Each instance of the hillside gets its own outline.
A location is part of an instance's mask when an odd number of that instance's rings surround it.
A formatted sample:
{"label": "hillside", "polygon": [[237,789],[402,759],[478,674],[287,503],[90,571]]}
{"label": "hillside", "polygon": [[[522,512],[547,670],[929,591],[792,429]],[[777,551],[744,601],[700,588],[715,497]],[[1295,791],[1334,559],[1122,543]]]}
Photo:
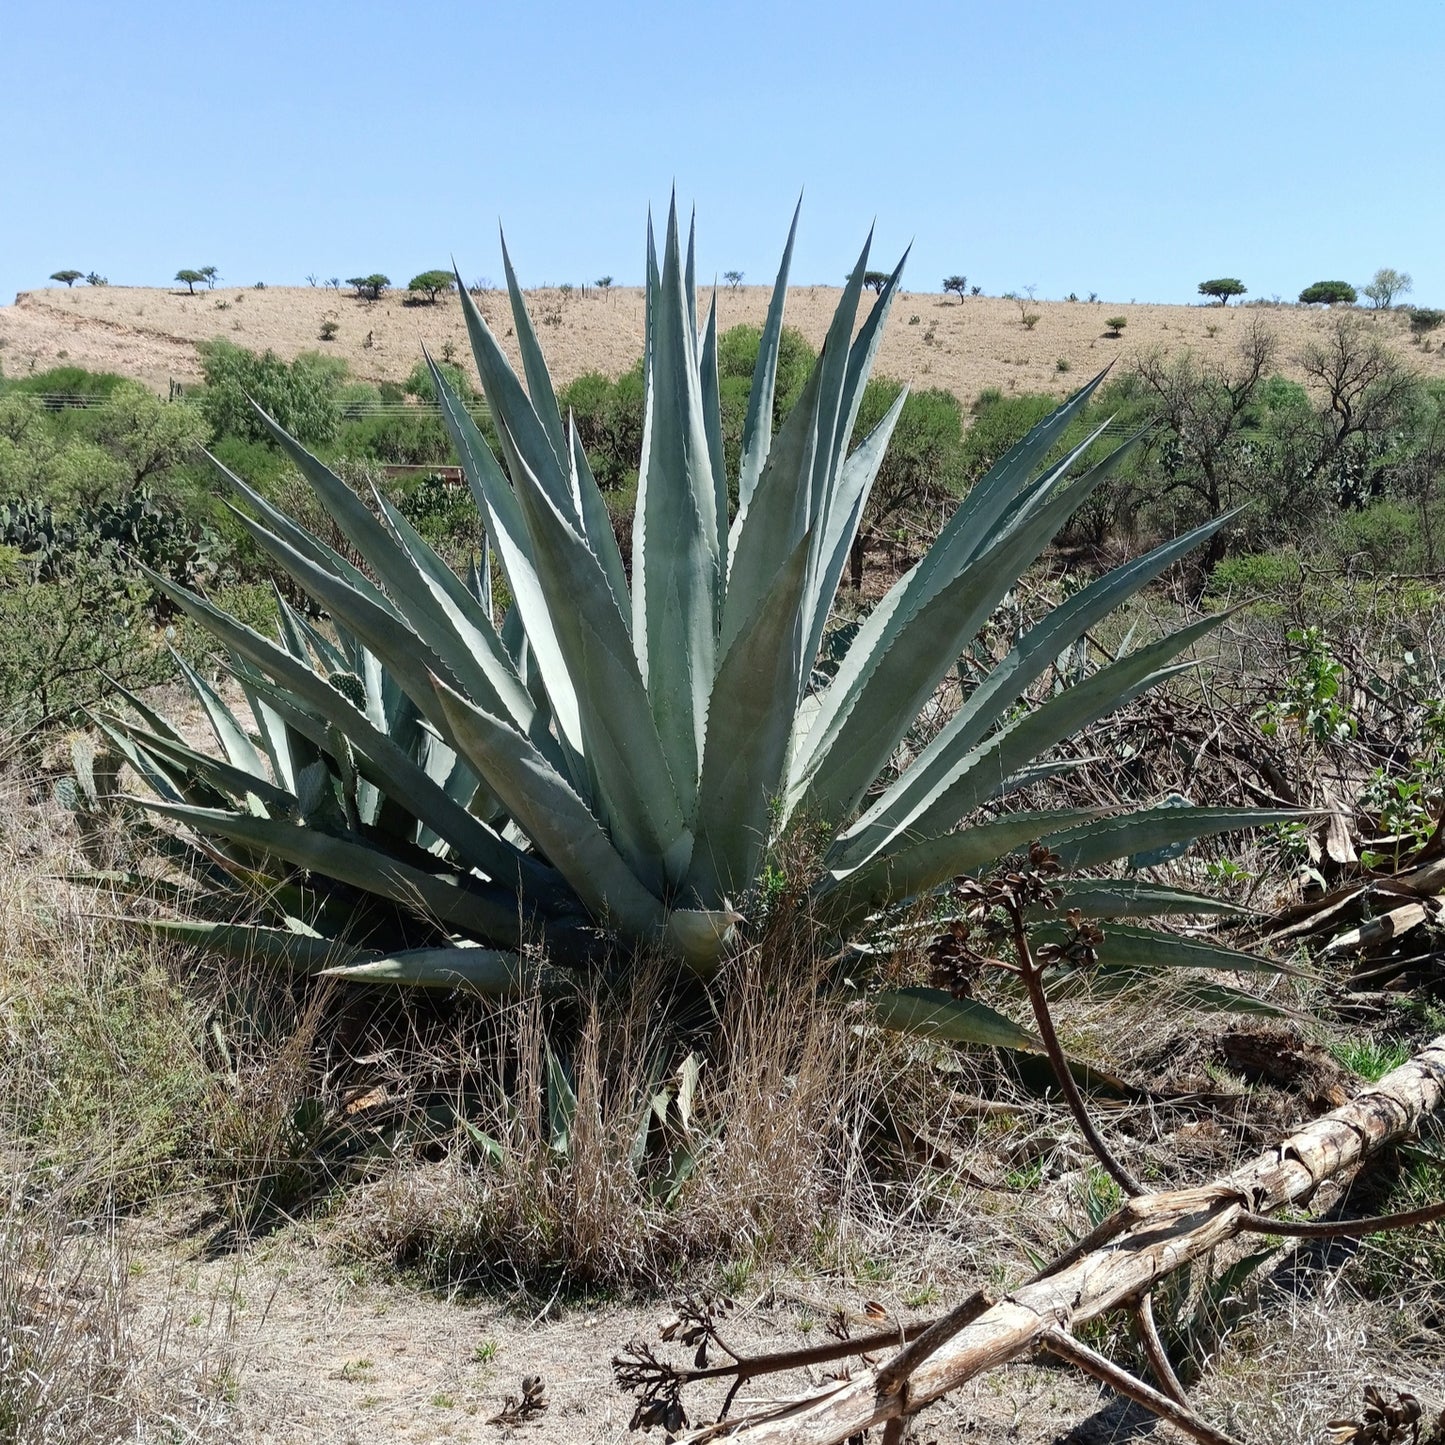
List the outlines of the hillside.
{"label": "hillside", "polygon": [[[112,286],[43,289],[19,294],[13,306],[0,307],[0,362],[10,377],[67,363],[134,376],[163,391],[169,382],[200,379],[196,343],[218,335],[254,350],[272,348],[288,359],[305,350],[320,350],[346,359],[355,375],[368,380],[403,380],[419,358],[423,344],[443,355],[449,343],[461,356],[467,349],[460,309],[454,297],[435,306],[409,304],[402,293],[368,304],[347,292],[312,287],[222,288],[192,296],[177,290]],[[1232,307],[1042,301],[1029,304],[1040,318],[1031,331],[1023,326],[1018,303],[1003,299],[904,292],[896,301],[883,342],[877,370],[920,387],[943,387],[968,404],[982,389],[1065,392],[1103,366],[1150,350],[1190,348],[1225,359],[1251,321],[1262,316],[1280,341],[1280,370],[1296,375],[1293,358],[1307,341],[1332,324],[1329,311],[1295,306]],[[555,378],[561,383],[591,369],[616,375],[640,355],[643,321],[642,291],[630,288],[567,295],[555,288],[530,292],[527,300]],[[786,318],[814,344],[820,344],[838,298],[837,287],[793,287]],[[1426,352],[1412,344],[1403,313],[1365,311],[1358,314],[1387,333],[1419,370],[1445,377],[1445,347]],[[758,286],[718,292],[720,326],[763,320],[770,289]],[[504,338],[511,336],[506,296],[492,291],[481,298],[484,314]],[[1129,321],[1121,338],[1105,337],[1105,318],[1119,314]],[[321,325],[329,319],[338,325],[334,341],[320,341]]]}

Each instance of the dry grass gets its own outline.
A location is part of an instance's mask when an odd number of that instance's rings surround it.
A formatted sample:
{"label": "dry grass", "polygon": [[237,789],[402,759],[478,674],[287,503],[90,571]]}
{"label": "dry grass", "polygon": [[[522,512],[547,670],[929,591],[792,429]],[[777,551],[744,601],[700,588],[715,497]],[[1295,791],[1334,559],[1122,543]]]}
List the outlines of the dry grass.
{"label": "dry grass", "polygon": [[[195,344],[217,335],[254,350],[270,348],[287,358],[315,349],[344,359],[362,379],[398,381],[410,374],[426,344],[436,354],[470,355],[459,306],[454,297],[435,306],[413,306],[395,292],[372,304],[323,288],[219,289],[194,296],[166,289],[120,287],[25,291],[0,312],[0,357],[11,377],[67,363],[137,377],[159,388],[201,377]],[[968,406],[983,389],[1063,394],[1111,362],[1125,363],[1145,352],[1189,349],[1222,359],[1230,357],[1251,321],[1262,314],[1280,341],[1280,368],[1299,380],[1293,358],[1336,319],[1329,310],[1291,306],[1261,308],[1041,301],[1030,306],[1041,319],[1026,329],[1017,303],[1004,299],[905,292],[896,299],[880,348],[877,371],[914,385],[950,390]],[[528,303],[553,375],[559,385],[591,369],[615,376],[633,365],[642,352],[643,297],[636,287],[568,296],[556,289],[528,292]],[[835,287],[809,286],[790,289],[786,318],[816,346],[821,343],[840,294]],[[1427,375],[1445,377],[1445,347],[1425,352],[1411,344],[1404,314],[1359,312]],[[770,291],[750,286],[718,292],[720,327],[762,323]],[[517,362],[506,298],[495,291],[481,297],[482,310]],[[1120,338],[1105,338],[1105,317],[1126,314],[1129,324]],[[337,339],[323,343],[318,335],[324,320],[338,323]]]}
{"label": "dry grass", "polygon": [[[479,1282],[528,1297],[704,1283],[819,1303],[880,1298],[892,1309],[932,1310],[980,1281],[1005,1286],[1082,1231],[1112,1200],[1065,1116],[984,1060],[863,1030],[850,1006],[816,1007],[809,923],[782,893],[768,934],[709,1002],[662,1026],[678,1002],[655,975],[573,1000],[560,1011],[397,1005],[396,996],[321,994],[195,970],[193,962],[141,947],[90,917],[95,902],[54,878],[74,862],[71,831],[42,778],[9,784],[0,843],[0,985],[6,1001],[0,1038],[0,1147],[22,1166],[0,1216],[0,1334],[28,1363],[4,1378],[29,1418],[56,1420],[48,1437],[100,1441],[172,1418],[182,1440],[216,1428],[225,1354],[177,1343],[169,1300],[137,1317],[118,1204],[185,1198],[214,1205],[244,1270],[260,1257],[246,1231],[308,1215],[294,1239],[326,1244],[340,1265],[309,1264],[327,1290],[360,1262],[411,1268],[433,1283]],[[1367,1250],[1319,1275],[1316,1299],[1270,1291],[1216,1340],[1199,1402],[1252,1438],[1302,1438],[1291,1410],[1315,1420],[1349,1409],[1364,1379],[1388,1378],[1420,1389],[1440,1355],[1439,1241],[1420,1236]],[[1251,1146],[1227,1129],[1205,1134],[1188,1115],[1139,1104],[1107,1111],[1105,1129],[1126,1159],[1168,1183],[1211,1177]],[[1200,1031],[1197,1023],[1137,997],[1064,1011],[1069,1047],[1138,1078]],[[577,1104],[561,1149],[548,1110],[548,1039],[566,1060]],[[390,1097],[371,1136],[388,1148],[361,1158],[341,1147],[368,1130],[374,1088]],[[1072,1390],[1034,1423],[1062,1432],[1088,1394]],[[686,1124],[676,1107],[690,1053],[703,1061]],[[1289,1098],[1255,1122],[1271,1132],[1305,1106]],[[307,1312],[298,1301],[290,1349],[304,1366]],[[636,1326],[619,1324],[591,1344],[604,1357]],[[1439,1181],[1410,1177],[1401,1208]],[[784,874],[807,876],[806,839]],[[1349,1355],[1358,1331],[1369,1331],[1372,1353]],[[905,956],[894,965],[906,982],[922,964]],[[253,1350],[259,1362],[268,1350],[263,1322]]]}
{"label": "dry grass", "polygon": [[226,1351],[188,1339],[184,1349],[176,1349],[173,1299],[143,1319],[135,1293],[131,1258],[119,1219],[107,1212],[96,1213],[92,1200],[104,1187],[93,1178],[77,1189],[75,1180],[19,1164],[12,1153],[0,1209],[0,1440],[7,1445],[107,1445],[120,1440],[166,1439],[177,1442],[225,1439],[226,1397],[235,1389]]}
{"label": "dry grass", "polygon": [[[342,1249],[372,1260],[420,1267],[430,1279],[539,1287],[565,1281],[565,1287],[657,1285],[728,1259],[744,1270],[757,1261],[807,1255],[837,1207],[840,1124],[854,1093],[852,1034],[839,1010],[815,1006],[806,978],[774,993],[739,969],[716,1000],[713,1020],[701,999],[683,1005],[693,1022],[679,1030],[667,1017],[676,1001],[660,977],[637,979],[578,999],[570,1026],[530,1002],[480,1021],[454,1057],[474,1059],[490,1083],[468,1100],[466,1129],[437,1164],[407,1160],[346,1200],[338,1220]],[[565,1069],[575,1100],[563,1124],[558,1121],[558,1068]]]}

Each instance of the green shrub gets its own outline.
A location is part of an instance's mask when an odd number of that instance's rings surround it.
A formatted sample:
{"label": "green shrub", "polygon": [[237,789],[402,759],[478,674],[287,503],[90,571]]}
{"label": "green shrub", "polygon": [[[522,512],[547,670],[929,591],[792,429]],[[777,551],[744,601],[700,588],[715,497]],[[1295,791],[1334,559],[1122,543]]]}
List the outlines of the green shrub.
{"label": "green shrub", "polygon": [[51,397],[95,398],[109,396],[118,386],[135,384],[129,379],[114,373],[93,372],[77,366],[61,366],[21,378],[7,379],[0,383],[0,393],[14,393],[40,395]]}
{"label": "green shrub", "polygon": [[[860,587],[866,554],[873,544],[889,536],[905,541],[914,530],[931,528],[937,507],[962,493],[968,474],[963,438],[963,416],[960,401],[949,391],[934,389],[910,393],[900,412],[888,448],[882,459],[851,559],[853,586]],[[855,447],[879,424],[900,393],[899,383],[876,377],[865,387],[852,440]]]}
{"label": "green shrub", "polygon": [[173,675],[173,664],[156,635],[149,608],[150,587],[116,570],[112,559],[93,560],[81,558],[62,581],[26,581],[0,588],[0,734],[9,740],[2,749],[7,755],[36,729],[69,719],[76,709],[90,706],[107,692],[106,674],[133,688],[153,685]]}
{"label": "green shrub", "polygon": [[[402,395],[411,397],[430,406],[437,405],[437,395],[434,383],[425,361],[415,364],[402,386]],[[470,408],[481,402],[481,395],[465,372],[459,366],[441,361],[439,368],[447,383]],[[390,400],[384,393],[383,400]]]}
{"label": "green shrub", "polygon": [[[778,427],[800,394],[818,354],[798,329],[784,325],[779,336],[777,370],[774,398],[774,428]],[[751,383],[759,351],[761,332],[759,328],[746,324],[739,324],[720,334],[718,345],[718,364],[720,380],[737,379]]]}
{"label": "green shrub", "polygon": [[198,1153],[213,1086],[198,1045],[203,1022],[156,961],[101,943],[57,968],[47,959],[44,984],[13,990],[7,1006],[9,1042],[16,1048],[43,1052],[45,1087],[20,1088],[4,1104],[5,1123],[35,1146],[41,1159],[65,1174],[105,1160],[107,1192],[122,1205],[146,1199],[185,1169],[188,1156]]}
{"label": "green shrub", "polygon": [[331,442],[335,436],[338,422],[337,393],[346,372],[345,363],[313,353],[302,354],[289,364],[269,350],[258,355],[219,337],[199,344],[205,382],[199,404],[214,437],[228,436],[269,442],[269,433],[251,404],[252,400],[298,439],[311,446]]}
{"label": "green shrub", "polygon": [[[1358,510],[1339,510],[1330,517],[1321,540],[1322,562],[1353,573],[1386,574],[1419,573],[1434,570],[1422,533],[1420,508],[1396,500],[1384,499]],[[1440,521],[1445,521],[1445,509],[1436,508]]]}
{"label": "green shrub", "polygon": [[1108,335],[1114,337],[1119,336],[1127,324],[1127,316],[1115,316],[1106,319],[1105,323]]}
{"label": "green shrub", "polygon": [[1409,316],[1410,329],[1413,337],[1418,341],[1445,322],[1445,311],[1429,308],[1416,307],[1411,309]]}
{"label": "green shrub", "polygon": [[457,570],[464,572],[468,563],[482,552],[484,538],[476,508],[465,483],[448,481],[441,474],[433,472],[414,479],[393,498],[398,510],[415,526],[420,534]]}
{"label": "green shrub", "polygon": [[389,464],[422,465],[447,465],[456,463],[453,448],[440,415],[417,407],[406,412],[361,417],[344,423],[338,433],[337,450],[342,455]]}
{"label": "green shrub", "polygon": [[1212,570],[1208,584],[1209,594],[1227,599],[1265,595],[1278,595],[1298,587],[1301,574],[1298,554],[1290,549],[1274,552],[1245,555],[1223,559]]}
{"label": "green shrub", "polygon": [[558,402],[564,414],[570,410],[598,486],[611,497],[635,483],[643,431],[644,397],[640,365],[614,381],[597,372],[584,373],[560,389]]}
{"label": "green shrub", "polygon": [[319,331],[321,341],[329,341],[335,339],[339,331],[339,323],[334,320],[329,319],[322,321]]}
{"label": "green shrub", "polygon": [[982,475],[1013,445],[1057,406],[1057,399],[1043,393],[1025,393],[1006,397],[994,387],[980,393],[971,408],[973,420],[961,440],[961,461],[965,478],[971,481]]}

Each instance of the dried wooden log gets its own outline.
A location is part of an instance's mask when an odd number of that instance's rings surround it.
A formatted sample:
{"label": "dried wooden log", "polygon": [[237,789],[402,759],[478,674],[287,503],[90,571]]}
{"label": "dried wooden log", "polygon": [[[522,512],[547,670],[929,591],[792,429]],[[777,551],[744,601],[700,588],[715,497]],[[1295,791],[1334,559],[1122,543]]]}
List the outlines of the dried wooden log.
{"label": "dried wooden log", "polygon": [[1414,1130],[1430,1115],[1445,1107],[1445,1039],[1444,1035],[1346,1105],[1317,1120],[1253,1162],[1203,1188],[1163,1192],[1135,1198],[1048,1269],[931,1350],[905,1377],[887,1360],[878,1367],[795,1400],[679,1437],[680,1442],[728,1439],[796,1445],[830,1445],[921,1408],[982,1373],[1028,1353],[1076,1325],[1145,1296],[1164,1277],[1240,1234],[1246,1215],[1265,1213],[1308,1198],[1317,1186]]}

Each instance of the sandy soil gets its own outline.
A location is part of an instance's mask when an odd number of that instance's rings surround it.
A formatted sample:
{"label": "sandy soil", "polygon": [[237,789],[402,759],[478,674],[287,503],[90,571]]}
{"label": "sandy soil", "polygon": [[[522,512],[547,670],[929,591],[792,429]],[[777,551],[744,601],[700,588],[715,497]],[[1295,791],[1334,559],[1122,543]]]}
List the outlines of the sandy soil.
{"label": "sandy soil", "polygon": [[[403,380],[420,357],[423,344],[442,354],[449,343],[459,358],[469,353],[459,305],[454,297],[433,306],[408,304],[404,295],[391,294],[374,304],[322,287],[247,289],[222,287],[193,295],[165,289],[84,286],[21,292],[13,306],[0,307],[0,361],[10,377],[68,362],[132,375],[164,391],[169,379],[187,382],[200,378],[195,343],[220,335],[253,349],[271,348],[286,358],[315,349],[346,359],[354,374],[369,380]],[[967,405],[984,388],[1065,393],[1111,361],[1127,361],[1145,351],[1187,348],[1226,359],[1251,320],[1262,316],[1279,338],[1281,370],[1297,374],[1293,359],[1303,345],[1331,323],[1329,311],[1293,306],[1239,307],[1030,302],[1041,318],[1030,331],[1023,326],[1019,304],[999,298],[903,293],[894,304],[877,363],[879,372],[921,386],[951,389]],[[528,304],[554,375],[560,383],[590,369],[616,375],[633,364],[642,350],[643,298],[638,288],[565,295],[556,289],[528,292]],[[839,295],[836,287],[793,287],[786,318],[816,345],[821,342]],[[1445,376],[1445,345],[1425,352],[1412,344],[1403,314],[1359,312],[1379,328],[1427,375]],[[718,292],[720,326],[762,322],[770,292],[767,287],[743,287]],[[510,348],[511,319],[505,296],[493,291],[482,298],[483,311]],[[1123,314],[1129,323],[1119,339],[1105,337],[1105,318]],[[333,342],[319,340],[321,324],[330,319],[340,328]]]}
{"label": "sandy soil", "polygon": [[[548,1301],[450,1298],[368,1278],[328,1263],[323,1243],[301,1224],[235,1255],[197,1260],[195,1237],[152,1239],[132,1252],[132,1284],[147,1335],[166,1337],[173,1367],[200,1357],[225,1385],[210,1417],[219,1438],[240,1445],[357,1445],[385,1439],[435,1445],[518,1440],[533,1445],[616,1445],[664,1438],[628,1433],[634,1400],[615,1386],[609,1361],[637,1335],[653,1341],[670,1308],[664,1300],[564,1307]],[[1366,1383],[1416,1391],[1435,1409],[1437,1358],[1402,1358],[1378,1335],[1379,1315],[1336,1288],[1338,1260],[1293,1276],[1283,1265],[1237,1346],[1232,1336],[1193,1391],[1195,1407],[1244,1438],[1315,1445],[1326,1417],[1356,1408]],[[941,1445],[1124,1445],[1158,1437],[1157,1422],[1084,1378],[1041,1357],[983,1375],[917,1418],[911,1440]],[[754,1286],[727,1329],[730,1343],[758,1351],[817,1341],[817,1329],[800,1334],[800,1322],[820,1319],[837,1303],[856,1310],[860,1298],[827,1282],[781,1278]],[[519,1424],[496,1419],[530,1374],[544,1376],[548,1405],[545,1411]],[[751,1395],[756,1404],[806,1391],[823,1377],[779,1375]],[[692,1392],[688,1399],[698,1424],[718,1399]],[[903,1318],[913,1317],[889,1291],[878,1291],[886,1307]],[[1127,1360],[1123,1336],[1102,1348]]]}

